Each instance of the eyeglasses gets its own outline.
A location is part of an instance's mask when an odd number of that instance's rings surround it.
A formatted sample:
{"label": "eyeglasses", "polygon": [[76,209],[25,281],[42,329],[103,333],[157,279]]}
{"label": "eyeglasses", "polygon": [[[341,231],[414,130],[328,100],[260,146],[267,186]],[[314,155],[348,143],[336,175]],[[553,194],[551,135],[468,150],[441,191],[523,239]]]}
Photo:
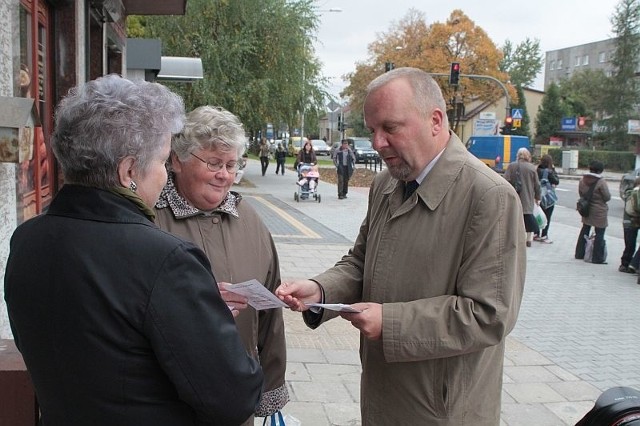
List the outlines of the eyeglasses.
{"label": "eyeglasses", "polygon": [[220,171],[224,167],[228,173],[236,173],[239,169],[239,163],[236,161],[232,161],[225,164],[225,163],[221,161],[213,162],[207,161],[203,159],[192,153],[190,154],[202,162],[205,163],[209,171],[216,172]]}

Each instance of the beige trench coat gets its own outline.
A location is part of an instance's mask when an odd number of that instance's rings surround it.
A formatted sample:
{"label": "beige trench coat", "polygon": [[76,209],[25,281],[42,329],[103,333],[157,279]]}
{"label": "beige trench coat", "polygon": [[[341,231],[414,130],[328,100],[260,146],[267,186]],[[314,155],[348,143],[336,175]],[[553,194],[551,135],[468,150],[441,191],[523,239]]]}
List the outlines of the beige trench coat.
{"label": "beige trench coat", "polygon": [[[252,279],[257,279],[273,292],[280,284],[279,261],[274,243],[270,233],[253,208],[245,201],[241,201],[238,206],[238,218],[219,213],[194,216],[184,219],[175,219],[170,207],[160,209],[156,208],[156,224],[165,230],[193,242],[204,251],[211,262],[214,276],[218,282],[240,283]],[[277,409],[285,405],[289,398],[285,382],[286,360],[286,344],[282,309],[274,309],[257,311],[249,307],[236,316],[236,323],[241,337],[248,351],[260,360],[265,379],[263,393],[260,405],[261,409]],[[249,419],[244,425],[253,425],[253,419]]]}
{"label": "beige trench coat", "polygon": [[[515,325],[523,292],[526,261],[525,237],[521,206],[516,193],[509,183],[467,152],[460,140],[454,135],[440,158],[417,190],[406,202],[402,201],[403,185],[384,171],[377,176],[370,191],[368,211],[354,246],[334,267],[313,278],[323,286],[327,303],[377,302],[382,304],[382,339],[377,341],[361,338],[361,408],[363,425],[454,425],[495,426],[499,424],[505,338]],[[317,326],[318,317],[306,311],[305,319],[311,327]],[[326,310],[318,321],[326,321],[334,316]]]}

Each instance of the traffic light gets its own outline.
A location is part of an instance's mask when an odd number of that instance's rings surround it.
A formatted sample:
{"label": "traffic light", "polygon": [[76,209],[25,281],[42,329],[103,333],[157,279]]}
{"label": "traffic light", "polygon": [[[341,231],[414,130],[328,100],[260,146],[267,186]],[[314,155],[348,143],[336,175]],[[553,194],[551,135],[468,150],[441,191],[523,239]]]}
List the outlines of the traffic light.
{"label": "traffic light", "polygon": [[337,129],[340,133],[343,129],[342,128],[342,114],[341,112],[338,116],[338,120]]}
{"label": "traffic light", "polygon": [[513,127],[513,118],[510,116],[506,116],[504,124],[501,128],[500,134],[504,135],[510,135]]}
{"label": "traffic light", "polygon": [[393,70],[395,68],[395,64],[392,62],[385,62],[385,72],[387,72]]}
{"label": "traffic light", "polygon": [[456,62],[452,62],[451,65],[449,79],[449,84],[453,86],[457,86],[459,84],[460,70],[460,63]]}

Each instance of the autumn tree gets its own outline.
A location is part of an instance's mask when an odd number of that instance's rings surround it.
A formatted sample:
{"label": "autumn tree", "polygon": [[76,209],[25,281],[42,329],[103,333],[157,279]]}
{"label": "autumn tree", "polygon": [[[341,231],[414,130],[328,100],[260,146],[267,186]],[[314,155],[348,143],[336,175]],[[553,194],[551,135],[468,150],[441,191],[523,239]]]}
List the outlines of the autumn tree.
{"label": "autumn tree", "polygon": [[[454,10],[445,23],[436,22],[430,25],[427,24],[423,13],[411,8],[405,17],[392,25],[389,31],[382,33],[368,46],[369,58],[364,62],[358,63],[354,72],[347,75],[349,83],[341,95],[349,97],[353,109],[362,109],[366,86],[371,80],[384,71],[385,62],[392,62],[398,67],[406,66],[419,68],[430,73],[439,73],[444,75],[435,77],[440,84],[446,99],[452,100],[457,94],[466,100],[481,99],[492,102],[504,96],[504,92],[493,82],[477,79],[461,78],[460,85],[456,88],[449,86],[447,78],[451,62],[461,63],[462,74],[487,75],[505,83],[508,79],[507,74],[499,70],[502,54],[483,29],[479,27],[460,10]],[[510,98],[515,97],[515,90],[510,87]]]}
{"label": "autumn tree", "polygon": [[631,139],[627,132],[627,123],[629,119],[637,117],[635,110],[639,102],[638,83],[636,77],[636,68],[640,60],[640,0],[620,0],[611,19],[615,36],[615,48],[611,61],[613,72],[606,90],[605,107],[609,117],[604,120],[610,140],[610,147],[617,150],[628,150]]}
{"label": "autumn tree", "polygon": [[526,38],[525,40],[514,47],[511,41],[507,40],[502,48],[503,58],[499,66],[500,71],[508,74],[511,84],[517,87],[530,87],[541,70],[543,65],[543,57],[540,48],[540,43],[538,39],[533,40]]}

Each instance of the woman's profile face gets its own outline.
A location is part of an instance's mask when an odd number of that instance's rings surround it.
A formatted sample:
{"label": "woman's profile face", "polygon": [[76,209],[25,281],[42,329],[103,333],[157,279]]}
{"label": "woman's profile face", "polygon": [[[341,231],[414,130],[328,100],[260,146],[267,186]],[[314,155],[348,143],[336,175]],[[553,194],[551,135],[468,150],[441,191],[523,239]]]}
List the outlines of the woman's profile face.
{"label": "woman's profile face", "polygon": [[[204,211],[209,211],[218,207],[226,197],[235,179],[236,172],[230,172],[224,167],[215,172],[210,171],[205,163],[193,156],[182,162],[174,155],[172,159],[172,166],[175,176],[175,185],[178,192],[184,198],[193,206]],[[196,150],[194,154],[207,162],[229,164],[238,160],[236,150],[223,151],[218,149]]]}
{"label": "woman's profile face", "polygon": [[152,160],[146,174],[143,176],[136,177],[135,181],[137,188],[137,193],[148,207],[153,207],[157,201],[167,181],[167,174],[165,164],[169,156],[171,148],[171,134],[167,133],[163,137],[164,142],[163,146]]}

